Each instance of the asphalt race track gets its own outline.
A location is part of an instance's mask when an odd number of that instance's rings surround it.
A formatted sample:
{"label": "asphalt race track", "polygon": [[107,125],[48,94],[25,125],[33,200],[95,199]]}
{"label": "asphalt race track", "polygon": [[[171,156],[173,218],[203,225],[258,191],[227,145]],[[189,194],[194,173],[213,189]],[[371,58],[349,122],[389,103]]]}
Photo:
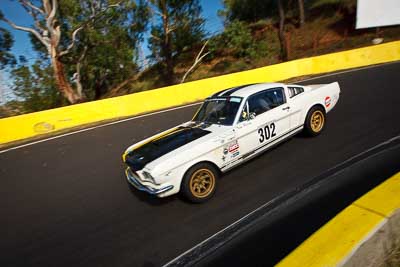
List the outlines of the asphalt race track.
{"label": "asphalt race track", "polygon": [[144,193],[135,191],[126,182],[121,154],[128,145],[187,120],[191,117],[197,106],[162,113],[88,131],[10,151],[0,154],[0,266],[158,266],[167,262],[263,204],[287,191],[304,184],[314,177],[345,160],[400,134],[400,89],[399,85],[400,63],[393,63],[320,78],[305,82],[305,84],[324,83],[339,81],[342,92],[338,105],[328,116],[327,127],[322,135],[315,138],[295,137],[272,150],[228,173],[219,181],[217,193],[211,201],[201,205],[190,204],[178,197],[163,199],[152,198]]}

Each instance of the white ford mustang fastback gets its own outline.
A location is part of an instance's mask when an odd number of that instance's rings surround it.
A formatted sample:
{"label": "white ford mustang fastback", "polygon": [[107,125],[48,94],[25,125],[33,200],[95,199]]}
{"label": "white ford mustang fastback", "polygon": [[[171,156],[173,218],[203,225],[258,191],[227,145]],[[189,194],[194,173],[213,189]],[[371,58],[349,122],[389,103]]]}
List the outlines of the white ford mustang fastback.
{"label": "white ford mustang fastback", "polygon": [[250,159],[277,144],[303,130],[309,135],[316,136],[323,130],[326,123],[326,115],[338,102],[340,91],[339,83],[335,82],[330,84],[302,86],[298,85],[287,85],[280,83],[269,83],[248,85],[227,89],[213,95],[205,100],[191,121],[187,122],[130,146],[123,155],[123,161],[127,164],[126,175],[129,183],[138,189],[160,197],[165,197],[180,192],[189,200],[193,202],[204,202],[213,196],[220,174]]}

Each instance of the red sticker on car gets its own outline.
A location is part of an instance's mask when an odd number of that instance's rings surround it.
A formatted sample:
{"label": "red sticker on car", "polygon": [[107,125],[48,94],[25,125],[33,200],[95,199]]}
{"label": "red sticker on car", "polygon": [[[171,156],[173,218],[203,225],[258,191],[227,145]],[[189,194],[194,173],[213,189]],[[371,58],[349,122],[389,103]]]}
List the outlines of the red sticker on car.
{"label": "red sticker on car", "polygon": [[231,153],[239,149],[239,145],[236,141],[235,143],[231,144],[228,149],[229,152]]}
{"label": "red sticker on car", "polygon": [[331,99],[328,95],[325,99],[325,106],[328,107],[331,105]]}

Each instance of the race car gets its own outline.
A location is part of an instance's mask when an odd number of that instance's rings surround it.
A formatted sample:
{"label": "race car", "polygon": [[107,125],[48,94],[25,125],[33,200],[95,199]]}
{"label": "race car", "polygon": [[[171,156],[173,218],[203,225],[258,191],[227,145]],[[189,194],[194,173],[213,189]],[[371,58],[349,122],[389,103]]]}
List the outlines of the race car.
{"label": "race car", "polygon": [[211,96],[206,99],[195,114],[192,120],[160,133],[135,144],[127,148],[122,157],[127,167],[125,172],[128,182],[137,189],[159,197],[164,197],[179,193],[183,194],[189,201],[197,203],[204,202],[211,198],[215,193],[219,176],[236,166],[256,156],[283,141],[302,131],[311,136],[317,136],[322,132],[326,124],[326,115],[337,104],[340,93],[340,88],[338,82],[328,84],[303,86],[299,85],[288,85],[280,83],[266,83],[247,85],[226,89]]}

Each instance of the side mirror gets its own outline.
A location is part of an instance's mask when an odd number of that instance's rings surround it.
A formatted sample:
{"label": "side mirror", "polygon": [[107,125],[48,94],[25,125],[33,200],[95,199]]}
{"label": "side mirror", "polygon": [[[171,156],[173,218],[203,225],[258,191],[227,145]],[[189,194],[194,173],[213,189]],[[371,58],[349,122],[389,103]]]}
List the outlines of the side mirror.
{"label": "side mirror", "polygon": [[250,112],[249,117],[250,121],[251,120],[255,119],[256,115],[256,113],[254,112]]}

